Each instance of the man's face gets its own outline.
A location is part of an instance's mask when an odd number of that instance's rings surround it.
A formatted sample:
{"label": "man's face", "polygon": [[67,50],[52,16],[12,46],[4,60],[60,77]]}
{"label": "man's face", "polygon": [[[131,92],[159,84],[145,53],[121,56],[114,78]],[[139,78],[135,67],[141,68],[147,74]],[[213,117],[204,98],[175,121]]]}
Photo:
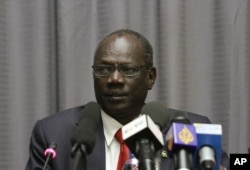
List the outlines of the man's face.
{"label": "man's face", "polygon": [[[122,74],[117,68],[111,73],[108,76],[100,77],[94,74],[94,86],[95,90],[96,98],[98,102],[101,106],[104,111],[111,116],[121,122],[126,123],[134,118],[139,114],[141,109],[144,104],[147,94],[148,90],[152,88],[155,80],[155,70],[153,69],[149,70],[145,67],[141,67],[139,74],[135,76],[131,77],[127,77]],[[100,48],[94,61],[94,65],[110,65],[114,66],[127,65],[146,65],[144,56],[145,56],[144,50],[141,45],[139,41],[136,37],[129,35],[125,35],[121,37],[114,35],[105,40],[105,41]]]}

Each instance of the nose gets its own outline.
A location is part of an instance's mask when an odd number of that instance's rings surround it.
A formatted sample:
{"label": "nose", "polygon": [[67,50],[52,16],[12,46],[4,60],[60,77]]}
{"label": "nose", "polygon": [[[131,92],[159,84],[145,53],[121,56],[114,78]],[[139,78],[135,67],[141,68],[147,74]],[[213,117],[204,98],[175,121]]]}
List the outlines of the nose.
{"label": "nose", "polygon": [[108,83],[124,83],[124,75],[123,77],[122,73],[120,73],[117,69],[111,74],[110,75],[108,79]]}

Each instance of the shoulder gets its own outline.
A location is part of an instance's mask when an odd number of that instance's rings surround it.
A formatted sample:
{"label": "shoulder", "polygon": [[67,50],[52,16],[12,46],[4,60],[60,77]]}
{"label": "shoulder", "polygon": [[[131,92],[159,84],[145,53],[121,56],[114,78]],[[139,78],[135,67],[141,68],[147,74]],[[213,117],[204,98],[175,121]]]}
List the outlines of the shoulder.
{"label": "shoulder", "polygon": [[72,108],[57,112],[57,113],[51,115],[37,121],[33,129],[33,132],[42,133],[40,132],[55,135],[53,134],[58,133],[64,131],[64,130],[67,131],[75,127],[77,123],[78,123],[82,112],[84,108],[84,106],[79,106]]}
{"label": "shoulder", "polygon": [[211,122],[208,117],[197,113],[194,113],[186,111],[175,109],[170,108],[169,107],[168,112],[169,110],[170,120],[175,116],[175,112],[180,112],[180,111],[184,113],[186,117],[190,120],[191,123],[211,123]]}
{"label": "shoulder", "polygon": [[202,115],[194,113],[188,112],[186,112],[188,117],[192,124],[193,123],[211,123],[211,122],[207,116]]}
{"label": "shoulder", "polygon": [[169,119],[167,124],[163,129],[163,130],[161,131],[166,132],[170,126],[171,122],[171,120],[173,120],[176,115],[177,112],[181,112],[185,114],[185,118],[186,116],[190,122],[193,123],[211,123],[211,122],[208,117],[197,113],[194,113],[190,112],[177,109],[169,108],[168,109]]}
{"label": "shoulder", "polygon": [[37,146],[39,145],[44,146],[48,144],[52,141],[56,141],[57,143],[61,143],[58,141],[65,140],[69,140],[73,131],[79,121],[82,111],[84,108],[84,106],[78,106],[73,108],[72,108],[58,112],[54,114],[44,118],[37,121],[36,122],[33,128],[31,138],[31,142],[32,144]]}
{"label": "shoulder", "polygon": [[64,121],[64,120],[68,122],[73,121],[78,121],[84,109],[84,105],[80,105],[82,106],[77,106],[72,108],[66,109],[53,114],[44,118],[38,121],[43,122],[49,123],[53,122],[57,122]]}

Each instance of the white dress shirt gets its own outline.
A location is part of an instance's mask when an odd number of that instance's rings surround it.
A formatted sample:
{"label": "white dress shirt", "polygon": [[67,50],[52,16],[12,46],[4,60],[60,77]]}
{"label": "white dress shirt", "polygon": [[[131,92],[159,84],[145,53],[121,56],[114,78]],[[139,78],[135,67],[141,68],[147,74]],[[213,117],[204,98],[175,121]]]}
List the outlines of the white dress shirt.
{"label": "white dress shirt", "polygon": [[[105,147],[106,165],[106,170],[116,170],[117,167],[120,150],[120,143],[116,140],[114,136],[118,129],[122,127],[122,124],[121,124],[117,121],[111,117],[107,114],[102,111],[101,114],[102,119],[103,123],[104,134],[105,140]],[[99,163],[97,162],[96,162],[97,164]]]}

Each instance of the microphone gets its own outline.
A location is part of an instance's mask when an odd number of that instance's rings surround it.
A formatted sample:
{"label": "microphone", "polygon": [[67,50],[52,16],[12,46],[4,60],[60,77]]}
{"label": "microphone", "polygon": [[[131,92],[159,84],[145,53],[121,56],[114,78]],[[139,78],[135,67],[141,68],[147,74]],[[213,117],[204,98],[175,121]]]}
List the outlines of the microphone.
{"label": "microphone", "polygon": [[198,148],[194,156],[194,164],[199,167],[203,170],[219,170],[220,168],[221,156],[221,152],[222,132],[222,126],[218,124],[208,124],[194,123],[198,140]]}
{"label": "microphone", "polygon": [[75,130],[71,139],[72,146],[71,155],[71,156],[73,160],[71,168],[73,170],[86,169],[86,155],[91,153],[95,145],[95,140],[96,130],[98,125],[100,121],[101,110],[99,105],[95,102],[89,102],[85,107],[81,116],[78,127]]}
{"label": "microphone", "polygon": [[158,102],[151,102],[147,104],[142,108],[142,115],[122,127],[122,131],[123,139],[125,143],[131,151],[139,160],[139,169],[149,170],[154,169],[154,158],[156,151],[162,148],[164,144],[162,132],[160,130],[151,118],[151,116],[157,120],[157,124],[161,127],[163,127],[165,122],[168,122],[168,115],[167,108],[162,104]]}
{"label": "microphone", "polygon": [[50,148],[45,149],[44,154],[45,157],[46,155],[46,159],[43,169],[44,170],[47,168],[48,162],[51,160],[49,159],[54,159],[56,157],[56,153],[55,148],[56,150],[57,144],[54,142],[52,142],[49,147]]}
{"label": "microphone", "polygon": [[155,124],[159,126],[160,130],[161,130],[169,124],[170,118],[167,107],[166,107],[164,103],[157,101],[153,101],[148,103],[142,108],[142,114],[145,114],[150,116],[155,123]]}
{"label": "microphone", "polygon": [[[167,107],[166,107],[164,103],[157,101],[153,101],[148,103],[142,108],[142,113],[145,114],[149,115],[161,131],[162,130],[169,125],[170,118]],[[160,170],[161,168],[161,150],[158,150],[155,155],[154,162],[155,166],[155,170]],[[154,113],[157,111],[157,114]]]}
{"label": "microphone", "polygon": [[175,112],[176,116],[175,117],[172,121],[172,123],[167,133],[166,138],[166,143],[168,155],[174,160],[174,169],[177,170],[189,170],[193,169],[192,164],[193,163],[192,158],[195,151],[197,147],[197,139],[196,135],[195,128],[185,116],[186,115],[182,112]]}

